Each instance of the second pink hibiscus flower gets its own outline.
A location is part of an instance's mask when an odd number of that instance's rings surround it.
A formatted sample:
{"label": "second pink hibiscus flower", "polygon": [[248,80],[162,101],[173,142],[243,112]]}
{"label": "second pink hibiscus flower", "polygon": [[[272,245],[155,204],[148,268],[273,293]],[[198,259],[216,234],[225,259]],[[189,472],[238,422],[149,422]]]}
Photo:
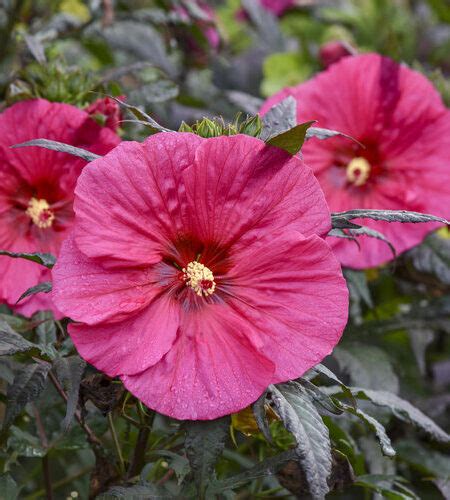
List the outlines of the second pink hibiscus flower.
{"label": "second pink hibiscus flower", "polygon": [[[427,213],[449,219],[450,213],[450,113],[443,103],[438,93],[424,76],[387,58],[374,54],[345,57],[311,80],[299,86],[285,89],[267,101],[261,111],[265,113],[274,105],[290,95],[297,100],[297,119],[299,123],[315,119],[319,126],[348,134],[361,142],[364,148],[342,137],[320,141],[313,138],[302,147],[305,163],[313,169],[324,191],[331,210],[336,212],[359,208],[406,210]],[[356,268],[363,268],[380,265],[392,259],[392,253],[383,241],[364,238],[360,250],[354,244],[342,239],[329,239],[343,265]],[[420,243],[437,224],[390,224],[386,222],[364,221],[363,223],[383,233],[400,253]]]}

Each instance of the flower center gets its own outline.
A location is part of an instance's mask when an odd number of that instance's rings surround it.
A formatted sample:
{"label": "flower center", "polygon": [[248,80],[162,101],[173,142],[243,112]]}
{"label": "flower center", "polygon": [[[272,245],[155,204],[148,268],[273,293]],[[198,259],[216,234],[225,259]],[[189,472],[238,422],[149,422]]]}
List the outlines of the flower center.
{"label": "flower center", "polygon": [[54,213],[50,210],[50,206],[45,199],[38,199],[34,197],[30,199],[26,213],[32,220],[35,225],[43,229],[51,227],[55,217]]}
{"label": "flower center", "polygon": [[371,165],[365,158],[361,157],[357,157],[352,159],[346,168],[346,174],[347,180],[355,186],[361,186],[365,184],[369,177],[371,169]]}
{"label": "flower center", "polygon": [[194,292],[199,296],[208,296],[214,293],[216,285],[212,271],[207,267],[196,261],[192,261],[186,266],[188,267],[182,269],[183,274],[183,278],[185,281],[187,286],[191,287]]}

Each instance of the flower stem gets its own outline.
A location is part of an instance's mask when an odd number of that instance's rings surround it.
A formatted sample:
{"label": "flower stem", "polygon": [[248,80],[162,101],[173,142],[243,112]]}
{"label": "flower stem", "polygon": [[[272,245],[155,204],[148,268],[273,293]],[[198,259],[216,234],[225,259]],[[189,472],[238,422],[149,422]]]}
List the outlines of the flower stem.
{"label": "flower stem", "polygon": [[148,441],[155,414],[154,413],[146,414],[142,409],[138,401],[137,408],[141,425],[136,442],[132,460],[127,475],[128,479],[138,474],[141,470],[144,464]]}
{"label": "flower stem", "polygon": [[[47,500],[54,500],[52,485],[50,470],[48,454],[46,453],[42,458],[43,475],[44,479],[46,495]],[[42,446],[47,452],[49,445],[47,437],[40,413],[38,409],[34,403],[33,408],[35,419],[36,425]]]}
{"label": "flower stem", "polygon": [[121,476],[124,476],[125,472],[125,465],[121,449],[116,430],[114,424],[112,414],[112,412],[108,412],[108,421],[109,427],[113,440],[115,449],[118,457],[119,463],[119,467]]}

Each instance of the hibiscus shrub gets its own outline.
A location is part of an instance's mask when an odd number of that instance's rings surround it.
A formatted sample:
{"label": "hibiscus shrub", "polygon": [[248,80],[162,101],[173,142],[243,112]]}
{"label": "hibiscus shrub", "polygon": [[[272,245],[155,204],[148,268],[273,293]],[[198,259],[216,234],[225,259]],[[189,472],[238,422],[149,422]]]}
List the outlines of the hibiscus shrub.
{"label": "hibiscus shrub", "polygon": [[448,358],[450,351],[450,234],[450,126],[447,42],[439,41],[449,29],[445,6],[439,1],[402,2],[352,1],[331,8],[311,2],[255,0],[206,2],[194,0],[110,2],[11,2],[1,8],[0,55],[3,110],[0,114],[0,394],[0,498],[133,498],[404,498],[449,498]]}

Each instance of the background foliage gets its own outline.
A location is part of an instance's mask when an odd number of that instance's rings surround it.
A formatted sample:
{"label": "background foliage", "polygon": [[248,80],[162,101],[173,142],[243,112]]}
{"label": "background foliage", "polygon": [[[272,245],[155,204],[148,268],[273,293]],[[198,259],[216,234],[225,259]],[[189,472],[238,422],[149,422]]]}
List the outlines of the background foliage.
{"label": "background foliage", "polygon": [[[252,409],[208,423],[175,421],[154,413],[135,400],[118,381],[109,379],[79,359],[66,332],[66,325],[43,311],[28,319],[13,314],[6,306],[0,306],[0,468],[0,498],[124,498],[287,498],[298,497],[369,498],[373,495],[393,499],[450,497],[449,423],[450,345],[450,236],[446,227],[429,236],[422,244],[381,269],[345,272],[351,296],[350,320],[342,341],[334,354],[299,380],[269,388]],[[205,13],[193,1],[5,0],[0,5],[0,90],[3,106],[35,95],[84,107],[103,93],[125,97],[129,106],[138,106],[170,130],[217,114],[232,122],[237,112],[255,114],[262,99],[285,86],[303,81],[322,68],[318,48],[329,40],[344,40],[360,51],[377,51],[410,64],[431,78],[449,104],[450,11],[446,0],[382,0],[302,1],[278,20],[255,0],[243,0],[247,16],[235,16],[242,4],[237,0],[207,2],[216,9],[220,45],[213,48],[205,34]],[[236,126],[253,135],[266,134],[265,139],[289,128],[290,124],[264,124],[242,118]],[[153,130],[145,115],[138,115],[142,123],[123,121],[123,138],[144,138]],[[194,126],[204,135],[211,134],[212,122],[203,121]],[[189,15],[180,15],[179,6],[184,6]]]}

